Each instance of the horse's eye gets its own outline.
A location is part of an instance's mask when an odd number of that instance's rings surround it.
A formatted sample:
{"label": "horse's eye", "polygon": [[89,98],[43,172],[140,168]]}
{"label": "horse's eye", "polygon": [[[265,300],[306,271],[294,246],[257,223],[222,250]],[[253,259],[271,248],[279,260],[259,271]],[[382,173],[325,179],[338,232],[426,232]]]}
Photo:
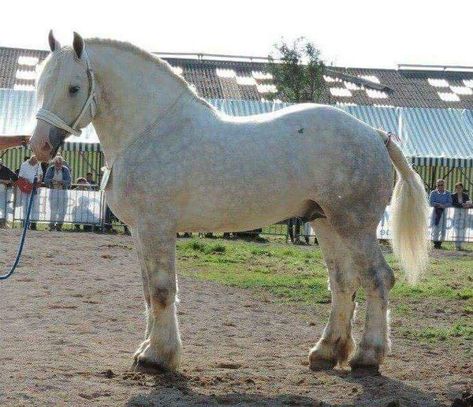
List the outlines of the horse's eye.
{"label": "horse's eye", "polygon": [[70,86],[69,89],[69,93],[71,94],[75,94],[80,90],[80,86]]}

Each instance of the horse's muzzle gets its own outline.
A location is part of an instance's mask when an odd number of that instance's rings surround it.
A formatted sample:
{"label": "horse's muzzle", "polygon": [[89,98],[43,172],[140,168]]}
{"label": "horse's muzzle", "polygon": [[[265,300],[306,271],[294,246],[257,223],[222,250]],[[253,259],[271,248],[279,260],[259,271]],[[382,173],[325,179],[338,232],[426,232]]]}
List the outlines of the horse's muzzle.
{"label": "horse's muzzle", "polygon": [[55,157],[59,149],[64,143],[65,139],[69,136],[68,132],[62,129],[55,127],[51,127],[51,128],[49,132],[49,143],[52,149],[50,155],[51,153],[51,158]]}

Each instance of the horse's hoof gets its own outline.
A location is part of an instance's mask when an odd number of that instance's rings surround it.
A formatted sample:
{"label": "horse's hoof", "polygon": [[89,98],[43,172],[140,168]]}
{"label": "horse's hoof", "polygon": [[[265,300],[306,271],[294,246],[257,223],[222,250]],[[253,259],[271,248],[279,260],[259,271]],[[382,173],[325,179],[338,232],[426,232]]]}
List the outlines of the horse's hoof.
{"label": "horse's hoof", "polygon": [[137,362],[139,357],[146,348],[149,347],[150,342],[149,339],[146,339],[145,341],[141,343],[134,355],[134,363],[133,365]]}
{"label": "horse's hoof", "polygon": [[350,367],[355,374],[359,376],[368,375],[372,376],[375,375],[379,375],[379,367],[383,359],[382,359],[380,350],[376,348],[372,348],[364,349],[360,347],[358,351],[354,356],[349,362]]}
{"label": "horse's hoof", "polygon": [[170,370],[158,363],[144,359],[136,357],[132,365],[132,371],[139,372],[149,374],[153,374],[153,375],[165,373]]}
{"label": "horse's hoof", "polygon": [[135,353],[133,367],[134,371],[152,374],[157,374],[165,372],[175,371],[178,369],[180,360],[180,348],[173,352],[162,353],[160,356],[154,351],[149,344],[141,353]]}
{"label": "horse's hoof", "polygon": [[321,358],[314,355],[309,356],[309,365],[310,369],[314,371],[329,370],[333,369],[336,365],[337,364],[336,360],[328,359]]}

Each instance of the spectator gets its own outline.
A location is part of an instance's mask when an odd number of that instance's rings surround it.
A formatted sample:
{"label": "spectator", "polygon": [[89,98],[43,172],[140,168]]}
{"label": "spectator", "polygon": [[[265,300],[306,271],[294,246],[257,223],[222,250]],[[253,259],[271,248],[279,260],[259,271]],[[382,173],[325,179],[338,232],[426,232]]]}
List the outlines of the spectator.
{"label": "spectator", "polygon": [[46,186],[52,189],[49,194],[50,212],[50,231],[54,230],[61,231],[67,207],[67,192],[63,191],[71,186],[71,177],[69,168],[64,165],[64,159],[60,156],[56,156],[52,162],[53,164],[46,170],[45,181]]}
{"label": "spectator", "polygon": [[431,206],[434,208],[432,212],[431,223],[431,238],[434,244],[434,248],[441,249],[442,242],[445,238],[446,230],[446,218],[445,209],[452,205],[452,196],[449,192],[445,190],[445,183],[443,179],[438,179],[436,183],[437,188],[430,193],[429,201]]}
{"label": "spectator", "polygon": [[[297,217],[296,218],[292,218],[288,219],[288,234],[292,243],[298,245],[302,245],[303,243],[301,240],[301,227],[303,227],[303,222],[301,218]],[[308,245],[308,237],[304,236],[305,240]]]}
{"label": "spectator", "polygon": [[455,232],[455,248],[460,251],[463,250],[462,243],[465,239],[465,226],[467,213],[467,209],[473,207],[473,206],[467,193],[464,192],[464,188],[462,183],[458,182],[455,186],[455,193],[452,194],[452,205],[455,209],[454,210],[454,217],[453,224]]}
{"label": "spectator", "polygon": [[[37,178],[37,182],[41,183],[43,175],[43,170],[42,172],[41,166],[34,154],[30,157],[25,157],[24,161],[21,165],[19,171],[18,177],[23,179],[32,184],[34,183],[34,179]],[[30,196],[30,193],[21,193],[21,198],[23,209],[24,216],[26,216],[27,209]],[[38,216],[38,204],[33,204],[32,212],[30,216],[33,218]],[[30,223],[30,227],[32,230],[36,230],[36,223]]]}
{"label": "spectator", "polygon": [[83,177],[79,177],[76,181],[76,185],[75,189],[85,191],[87,191],[91,189],[91,184]]}
{"label": "spectator", "polygon": [[3,160],[1,158],[0,161],[0,183],[7,184],[5,185],[10,185],[15,182],[18,178],[17,174],[16,174],[7,167],[4,164]]}
{"label": "spectator", "polygon": [[[78,213],[82,216],[84,211],[78,211],[77,208],[82,209],[84,206],[86,210],[85,212],[88,216],[90,211],[88,209],[89,201],[87,196],[81,196],[79,199],[80,206],[79,204],[73,211],[76,216]],[[82,191],[91,191],[91,186],[84,177],[79,177],[76,181],[76,185],[75,189]],[[88,232],[92,231],[92,226],[83,224],[83,230]],[[75,224],[75,230],[80,232],[80,224]]]}
{"label": "spectator", "polygon": [[312,230],[311,225],[309,222],[304,222],[303,226],[304,232],[304,238],[306,242],[307,245],[310,245],[310,235],[312,234]]}
{"label": "spectator", "polygon": [[85,179],[87,183],[91,186],[96,186],[97,184],[95,180],[93,178],[93,174],[91,172],[87,172],[86,177]]}
{"label": "spectator", "polygon": [[[3,184],[7,186],[11,185],[14,182],[18,179],[18,176],[12,171],[7,167],[4,164],[2,159],[0,159],[0,184]],[[6,219],[0,219],[0,228],[4,228],[6,224]]]}
{"label": "spectator", "polygon": [[45,179],[44,181],[47,187],[54,189],[60,189],[69,188],[71,184],[71,176],[69,168],[65,165],[62,157],[58,155],[52,161],[52,165],[49,166],[46,172]]}
{"label": "spectator", "polygon": [[[29,156],[25,156],[24,159],[23,163],[24,162],[27,161],[31,158]],[[15,170],[15,172],[18,176],[19,175],[20,169],[21,168],[19,168]]]}

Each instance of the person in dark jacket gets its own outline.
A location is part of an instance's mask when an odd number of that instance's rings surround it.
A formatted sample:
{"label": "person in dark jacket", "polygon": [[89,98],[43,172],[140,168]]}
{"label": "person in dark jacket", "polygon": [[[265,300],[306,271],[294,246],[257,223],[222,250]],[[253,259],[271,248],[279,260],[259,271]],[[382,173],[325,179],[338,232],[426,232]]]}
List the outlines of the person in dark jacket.
{"label": "person in dark jacket", "polygon": [[445,240],[446,230],[446,215],[445,210],[452,205],[451,199],[452,201],[451,193],[445,189],[445,181],[442,179],[438,179],[436,183],[437,188],[430,193],[429,202],[431,207],[433,207],[431,219],[431,238],[434,243],[434,248],[441,249],[441,243]]}
{"label": "person in dark jacket", "polygon": [[5,185],[10,185],[14,182],[17,181],[18,177],[17,174],[4,165],[3,161],[4,160],[0,159],[0,183],[7,184]]}
{"label": "person in dark jacket", "polygon": [[455,209],[454,210],[453,225],[455,233],[455,238],[454,236],[456,250],[463,250],[462,246],[462,242],[465,241],[465,231],[466,221],[468,209],[473,207],[472,203],[468,195],[464,190],[464,185],[459,181],[455,186],[455,193],[452,193],[452,205]]}
{"label": "person in dark jacket", "polygon": [[[4,184],[6,186],[2,188],[4,188],[13,184],[18,178],[16,174],[3,164],[3,160],[1,158],[0,160],[0,184]],[[6,219],[1,217],[0,222],[0,228],[4,228],[6,224]]]}

